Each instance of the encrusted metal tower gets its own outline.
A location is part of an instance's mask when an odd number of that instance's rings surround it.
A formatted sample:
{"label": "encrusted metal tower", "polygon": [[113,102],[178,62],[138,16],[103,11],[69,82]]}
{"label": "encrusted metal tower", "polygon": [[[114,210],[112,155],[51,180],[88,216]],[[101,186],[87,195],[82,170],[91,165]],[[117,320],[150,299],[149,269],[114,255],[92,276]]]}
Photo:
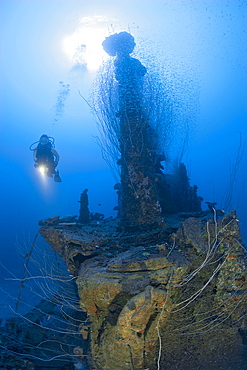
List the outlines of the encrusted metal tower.
{"label": "encrusted metal tower", "polygon": [[114,65],[115,67],[115,76],[118,86],[119,110],[118,115],[120,122],[119,144],[121,156],[118,162],[121,166],[121,221],[124,228],[133,228],[152,227],[161,223],[161,209],[155,184],[155,165],[157,161],[157,155],[155,151],[154,138],[154,131],[150,126],[143,105],[143,78],[146,73],[146,69],[139,60],[130,56],[135,46],[134,38],[128,32],[121,32],[108,37],[103,43],[104,50],[110,55],[115,57]]}

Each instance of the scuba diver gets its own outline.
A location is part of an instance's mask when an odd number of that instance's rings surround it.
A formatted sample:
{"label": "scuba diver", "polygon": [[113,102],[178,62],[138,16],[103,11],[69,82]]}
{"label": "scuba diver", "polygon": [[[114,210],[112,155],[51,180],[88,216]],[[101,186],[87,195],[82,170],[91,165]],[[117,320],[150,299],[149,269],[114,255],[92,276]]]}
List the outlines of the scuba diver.
{"label": "scuba diver", "polygon": [[[41,172],[46,174],[49,178],[54,176],[54,182],[61,182],[61,179],[59,175],[59,171],[56,168],[58,164],[59,160],[59,156],[55,148],[54,142],[55,142],[54,138],[50,137],[44,133],[38,141],[32,144],[29,149],[33,152],[33,157],[35,162],[34,166],[38,168]],[[34,144],[38,144],[37,146],[33,148]]]}

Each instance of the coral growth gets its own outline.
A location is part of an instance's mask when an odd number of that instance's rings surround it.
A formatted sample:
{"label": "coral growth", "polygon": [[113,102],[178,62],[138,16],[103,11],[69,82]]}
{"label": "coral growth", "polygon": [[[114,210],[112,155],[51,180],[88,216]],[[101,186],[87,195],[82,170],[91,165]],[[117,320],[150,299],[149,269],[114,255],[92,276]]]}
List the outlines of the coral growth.
{"label": "coral growth", "polygon": [[[90,336],[92,359],[92,367],[101,370],[108,369],[121,370],[155,368],[170,369],[186,363],[189,368],[215,369],[222,364],[233,360],[240,365],[242,360],[241,354],[242,340],[239,330],[245,330],[246,278],[246,266],[237,217],[233,212],[219,221],[213,218],[210,211],[196,213],[185,214],[167,217],[162,228],[131,233],[119,232],[117,221],[103,221],[75,230],[75,226],[70,226],[69,230],[59,230],[59,234],[55,231],[60,225],[42,227],[40,231],[48,242],[52,242],[53,248],[62,255],[71,271],[77,271],[77,283],[81,306],[87,313],[91,323]],[[75,270],[72,266],[73,262],[64,252],[66,246],[61,247],[59,243],[63,234],[69,244],[68,234],[73,241],[78,233],[85,242],[88,234],[100,245],[95,256],[82,260],[79,267],[74,260]],[[89,248],[92,243],[92,239],[87,241]],[[212,350],[214,355],[212,362]]]}

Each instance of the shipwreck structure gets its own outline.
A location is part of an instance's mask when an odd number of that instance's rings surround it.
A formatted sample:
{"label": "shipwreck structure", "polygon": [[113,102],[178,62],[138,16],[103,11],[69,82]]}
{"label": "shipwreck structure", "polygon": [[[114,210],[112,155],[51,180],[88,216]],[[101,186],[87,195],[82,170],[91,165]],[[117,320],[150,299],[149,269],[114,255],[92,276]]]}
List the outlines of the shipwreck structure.
{"label": "shipwreck structure", "polygon": [[155,184],[155,169],[156,153],[150,125],[142,104],[142,95],[143,77],[146,73],[146,68],[142,65],[140,61],[130,56],[135,46],[134,38],[129,33],[124,32],[109,37],[104,41],[103,46],[105,50],[109,55],[114,56],[115,76],[117,83],[118,101],[119,131],[118,135],[120,155],[118,162],[121,167],[121,222],[127,226],[131,227],[135,229],[141,226],[154,225],[161,221],[161,209]]}
{"label": "shipwreck structure", "polygon": [[107,38],[103,43],[104,50],[114,58],[114,78],[118,99],[115,117],[117,124],[115,129],[119,154],[117,160],[120,167],[120,182],[116,188],[119,194],[118,217],[114,219],[90,221],[86,191],[82,195],[80,202],[86,210],[86,220],[80,215],[78,222],[69,223],[58,217],[41,221],[40,233],[50,245],[65,261],[68,269],[75,278],[82,309],[88,314],[90,350],[86,358],[90,369],[105,370],[204,369],[235,368],[244,369],[244,358],[246,354],[246,293],[247,281],[245,251],[242,242],[237,216],[234,211],[227,215],[213,206],[207,211],[201,211],[201,199],[197,194],[197,186],[190,186],[185,165],[180,163],[176,173],[167,175],[162,170],[161,162],[165,160],[165,154],[158,150],[155,131],[143,103],[143,81],[147,71],[140,61],[130,56],[135,46],[134,38],[125,31]]}
{"label": "shipwreck structure", "polygon": [[[158,134],[152,121],[148,107],[149,103],[146,96],[151,94],[144,85],[144,81],[147,70],[139,60],[130,56],[134,49],[135,43],[133,36],[126,32],[121,32],[107,37],[103,43],[104,50],[110,55],[114,57],[113,70],[115,90],[103,92],[106,95],[110,95],[107,100],[112,101],[112,94],[117,96],[115,107],[111,106],[99,108],[112,112],[107,118],[111,123],[113,114],[117,117],[113,126],[115,130],[104,128],[113,145],[117,142],[118,156],[117,163],[120,167],[119,210],[122,228],[126,230],[134,230],[156,226],[163,221],[161,216],[183,211],[201,211],[201,198],[197,196],[197,187],[190,188],[186,168],[181,162],[172,175],[167,175],[162,171],[163,167],[161,162],[166,160],[166,156],[158,143]],[[161,125],[165,126],[168,122],[162,122]],[[101,125],[105,126],[104,120]]]}

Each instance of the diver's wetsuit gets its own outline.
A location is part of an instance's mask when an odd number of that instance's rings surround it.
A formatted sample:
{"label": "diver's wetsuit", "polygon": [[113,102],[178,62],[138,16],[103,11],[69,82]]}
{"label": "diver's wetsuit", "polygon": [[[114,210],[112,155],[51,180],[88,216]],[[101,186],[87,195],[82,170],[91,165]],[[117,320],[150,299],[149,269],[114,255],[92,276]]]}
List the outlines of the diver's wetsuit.
{"label": "diver's wetsuit", "polygon": [[52,152],[52,146],[50,142],[46,143],[48,144],[42,145],[40,142],[37,147],[37,152],[35,153],[37,160],[37,164],[40,165],[46,165],[50,174],[55,174],[56,172],[55,170],[56,164],[54,160],[54,156],[55,156]]}

